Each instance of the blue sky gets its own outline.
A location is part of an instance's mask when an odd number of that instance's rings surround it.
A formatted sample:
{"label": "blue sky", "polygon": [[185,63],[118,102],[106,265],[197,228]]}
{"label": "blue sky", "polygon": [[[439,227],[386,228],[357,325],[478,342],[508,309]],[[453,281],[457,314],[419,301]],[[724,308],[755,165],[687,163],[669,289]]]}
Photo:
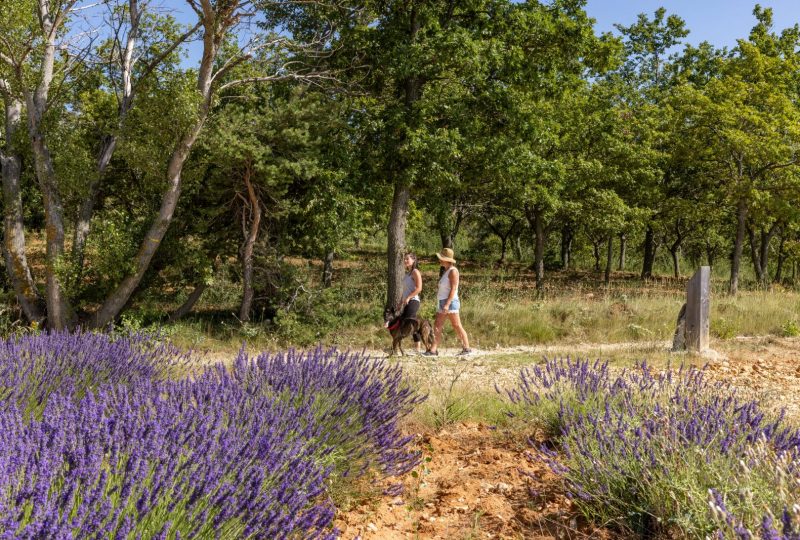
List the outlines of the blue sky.
{"label": "blue sky", "polygon": [[[718,47],[726,46],[730,48],[736,45],[736,39],[746,37],[755,23],[752,11],[756,2],[751,0],[588,0],[586,7],[587,13],[596,20],[596,31],[615,31],[613,24],[620,23],[627,26],[636,21],[638,13],[645,13],[651,16],[658,7],[665,7],[668,14],[675,14],[684,19],[690,33],[684,41],[695,45],[703,41],[708,41]],[[760,4],[765,7],[772,7],[774,14],[774,27],[778,31],[800,22],[800,0],[760,0]]]}
{"label": "blue sky", "polygon": [[[730,48],[736,45],[736,40],[747,36],[755,21],[752,11],[756,2],[752,0],[588,0],[585,8],[588,14],[596,20],[596,28],[597,32],[610,31],[615,32],[614,23],[620,23],[627,26],[636,21],[638,13],[645,13],[651,16],[656,9],[662,6],[667,9],[668,14],[676,14],[684,19],[690,32],[685,41],[695,45],[703,41],[708,41],[718,47],[726,46]],[[779,30],[789,27],[800,22],[800,0],[762,0],[760,5],[773,8],[775,28]],[[158,3],[165,12],[170,10],[181,22],[190,22],[195,15],[189,10],[184,0],[162,0]],[[189,65],[195,64],[199,57],[201,47],[199,43],[190,44]]]}

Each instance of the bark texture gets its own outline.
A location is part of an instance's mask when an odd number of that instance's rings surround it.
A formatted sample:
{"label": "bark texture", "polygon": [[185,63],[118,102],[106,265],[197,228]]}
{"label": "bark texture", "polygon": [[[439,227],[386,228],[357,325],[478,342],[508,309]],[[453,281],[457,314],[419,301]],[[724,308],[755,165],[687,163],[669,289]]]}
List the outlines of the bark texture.
{"label": "bark texture", "polygon": [[239,317],[241,321],[249,321],[254,293],[253,280],[253,257],[254,249],[258,236],[262,214],[261,205],[254,186],[251,180],[251,169],[248,165],[243,176],[247,194],[247,203],[243,209],[243,233],[245,238],[241,251],[241,259],[243,275],[243,294]]}
{"label": "bark texture", "polygon": [[21,176],[21,156],[12,148],[11,143],[21,125],[22,103],[8,94],[4,94],[5,130],[5,147],[0,152],[0,168],[2,172],[4,207],[4,227],[3,250],[4,260],[8,276],[18,302],[27,321],[41,321],[45,318],[40,302],[40,297],[27,262],[25,240],[20,180]]}

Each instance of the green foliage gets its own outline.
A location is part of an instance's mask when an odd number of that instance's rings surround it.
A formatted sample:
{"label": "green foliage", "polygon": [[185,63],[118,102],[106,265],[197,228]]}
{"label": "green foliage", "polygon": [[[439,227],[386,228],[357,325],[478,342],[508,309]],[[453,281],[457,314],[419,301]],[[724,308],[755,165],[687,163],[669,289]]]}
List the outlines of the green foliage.
{"label": "green foliage", "polygon": [[99,298],[133,269],[133,256],[137,250],[140,234],[134,234],[142,229],[144,224],[140,222],[132,222],[129,216],[124,214],[120,211],[103,212],[95,221],[93,234],[89,238],[87,246],[87,258],[92,262],[88,272],[92,282],[105,284],[102,289],[97,289],[92,293],[95,298]]}
{"label": "green foliage", "polygon": [[797,319],[789,319],[782,325],[781,330],[781,334],[786,337],[796,337],[800,336],[800,324]]}
{"label": "green foliage", "polygon": [[[383,3],[254,3],[259,23],[253,30],[264,44],[281,28],[281,43],[243,58],[236,37],[223,37],[217,67],[229,66],[214,83],[221,89],[182,173],[181,195],[173,220],[137,292],[170,302],[226,267],[227,276],[204,294],[229,308],[240,294],[242,246],[251,209],[244,178],[249,173],[261,211],[254,316],[257,320],[279,319],[285,335],[314,339],[299,328],[316,321],[328,329],[335,324],[322,316],[336,301],[318,298],[319,309],[285,309],[300,283],[289,266],[271,263],[293,257],[341,260],[358,251],[361,242],[382,243],[394,184],[410,185],[407,245],[431,252],[453,240],[460,255],[483,262],[538,257],[549,274],[569,262],[573,269],[586,269],[611,238],[615,257],[623,237],[628,249],[624,271],[642,263],[645,238],[655,250],[655,269],[664,272],[671,263],[677,278],[704,262],[726,271],[731,250],[754,263],[740,271],[742,282],[766,287],[773,277],[789,287],[796,283],[800,251],[800,174],[795,157],[800,133],[800,30],[775,30],[772,10],[756,7],[754,29],[730,50],[682,44],[689,31],[681,18],[661,8],[619,28],[620,38],[596,34],[581,2],[482,0],[469,5],[391,1]],[[45,195],[35,171],[30,135],[23,126],[0,151],[21,154],[23,166],[20,189],[34,277],[43,290],[47,272],[55,272],[80,319],[133,270],[137,249],[162,202],[169,158],[198,115],[197,71],[181,62],[187,49],[168,45],[186,30],[171,17],[142,8],[141,31],[136,37],[133,106],[120,119],[120,39],[85,40],[88,55],[58,55],[42,128],[52,157],[65,225],[64,255],[42,267]],[[25,1],[9,0],[0,5],[0,53],[23,61],[19,71],[0,60],[1,102],[19,99],[39,82],[42,36],[38,19]],[[99,187],[84,263],[68,253],[78,214],[98,176],[98,152],[111,136],[118,136],[116,151]],[[579,313],[566,320],[528,320],[514,332],[536,342],[559,339],[586,326]],[[86,6],[86,15],[103,13],[124,32],[128,23],[126,2]],[[641,339],[663,331],[628,315],[617,335]],[[333,29],[333,43],[323,56],[293,45]],[[82,17],[67,18],[62,35],[83,36]],[[725,337],[742,326],[739,314],[714,330]],[[262,84],[224,86],[238,79],[261,80]],[[538,226],[544,250],[534,249]],[[295,77],[312,74],[312,85]],[[376,289],[386,280],[375,272]],[[151,73],[147,65],[164,56]]]}
{"label": "green foliage", "polygon": [[738,334],[738,330],[735,324],[731,321],[723,317],[711,319],[710,330],[713,335],[721,339],[732,339]]}

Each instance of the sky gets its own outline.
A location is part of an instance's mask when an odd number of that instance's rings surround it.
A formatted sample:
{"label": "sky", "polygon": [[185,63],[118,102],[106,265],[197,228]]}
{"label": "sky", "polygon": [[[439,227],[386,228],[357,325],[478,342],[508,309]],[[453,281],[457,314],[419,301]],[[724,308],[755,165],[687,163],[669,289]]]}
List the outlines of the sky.
{"label": "sky", "polygon": [[[639,13],[646,13],[651,19],[655,10],[663,6],[669,14],[676,14],[685,20],[690,33],[683,42],[696,45],[703,41],[708,41],[718,48],[725,46],[731,48],[736,45],[736,39],[747,37],[755,22],[752,13],[756,0],[588,0],[585,9],[592,18],[596,19],[595,28],[598,33],[608,31],[615,33],[614,22],[627,26],[635,22]],[[779,31],[800,22],[800,0],[759,0],[762,6],[773,8],[775,29]],[[194,22],[194,14],[187,8],[185,0],[160,0],[158,3],[164,12],[171,12],[182,22]],[[202,48],[200,43],[196,42],[190,45],[188,64],[193,66],[199,58]]]}
{"label": "sky", "polygon": [[[684,42],[696,45],[703,41],[708,41],[718,48],[725,46],[731,48],[736,45],[736,39],[747,37],[756,20],[752,14],[756,0],[588,0],[585,10],[596,22],[595,27],[597,32],[609,31],[617,33],[613,25],[617,23],[627,26],[635,22],[639,13],[645,13],[651,18],[656,9],[663,6],[669,14],[679,15],[685,22],[690,34],[685,38]],[[760,5],[773,8],[774,30],[779,31],[800,22],[800,0],[759,0]]]}

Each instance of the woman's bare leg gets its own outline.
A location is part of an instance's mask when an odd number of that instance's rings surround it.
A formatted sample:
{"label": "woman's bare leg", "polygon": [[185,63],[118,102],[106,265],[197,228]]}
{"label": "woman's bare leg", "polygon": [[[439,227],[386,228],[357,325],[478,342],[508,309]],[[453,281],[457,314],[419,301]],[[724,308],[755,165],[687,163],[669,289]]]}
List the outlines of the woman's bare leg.
{"label": "woman's bare leg", "polygon": [[460,340],[464,349],[469,349],[469,342],[467,334],[462,325],[460,320],[460,316],[458,312],[454,313],[449,313],[448,315],[453,328]]}

